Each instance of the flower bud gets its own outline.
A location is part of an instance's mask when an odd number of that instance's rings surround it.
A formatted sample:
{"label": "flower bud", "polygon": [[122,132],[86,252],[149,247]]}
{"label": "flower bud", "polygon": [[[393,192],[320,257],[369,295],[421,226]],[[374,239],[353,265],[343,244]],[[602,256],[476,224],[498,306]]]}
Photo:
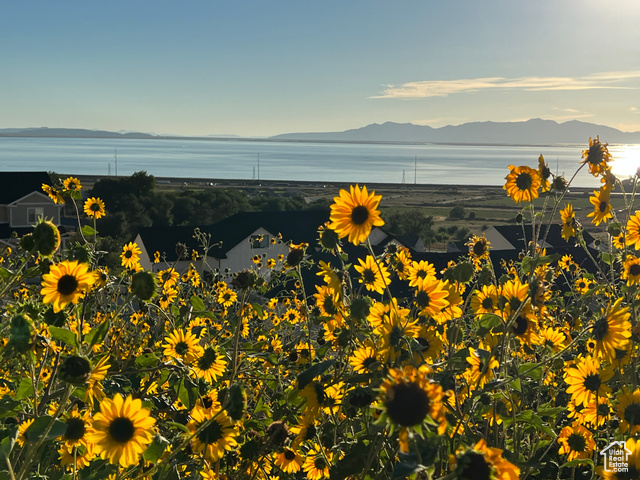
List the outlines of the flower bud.
{"label": "flower bud", "polygon": [[59,249],[61,241],[60,233],[58,229],[51,221],[45,220],[41,220],[36,225],[33,232],[33,238],[36,251],[42,256],[47,257],[52,255]]}
{"label": "flower bud", "polygon": [[35,332],[31,318],[25,314],[17,314],[11,319],[9,346],[13,347],[15,350],[21,353],[25,353],[33,347],[35,338]]}
{"label": "flower bud", "polygon": [[88,360],[79,356],[67,356],[64,360],[60,368],[61,379],[73,385],[81,386],[87,383],[91,374],[91,366]]}
{"label": "flower bud", "polygon": [[150,300],[155,295],[156,291],[155,277],[149,272],[145,271],[141,271],[134,274],[131,281],[131,292],[141,300],[146,301]]}
{"label": "flower bud", "polygon": [[225,409],[232,420],[237,421],[241,419],[246,406],[246,395],[243,388],[240,384],[234,384],[229,387],[227,401],[225,407]]}

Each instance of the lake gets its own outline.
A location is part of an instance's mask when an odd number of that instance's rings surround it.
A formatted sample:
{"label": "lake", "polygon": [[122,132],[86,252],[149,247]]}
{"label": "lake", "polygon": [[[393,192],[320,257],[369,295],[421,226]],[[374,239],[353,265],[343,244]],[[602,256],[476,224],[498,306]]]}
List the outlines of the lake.
{"label": "lake", "polygon": [[[537,168],[538,155],[543,154],[553,172],[563,174],[568,179],[579,165],[582,150],[589,145],[518,146],[399,144],[314,143],[229,140],[50,138],[0,137],[0,171],[53,171],[64,174],[115,175],[117,157],[117,173],[122,176],[143,170],[157,177],[191,177],[204,178],[360,182],[483,185],[502,185],[510,165],[527,165]],[[640,165],[640,145],[612,145],[609,149],[615,159],[613,172],[622,177],[632,175]],[[598,188],[599,182],[583,170],[573,183],[577,186]]]}

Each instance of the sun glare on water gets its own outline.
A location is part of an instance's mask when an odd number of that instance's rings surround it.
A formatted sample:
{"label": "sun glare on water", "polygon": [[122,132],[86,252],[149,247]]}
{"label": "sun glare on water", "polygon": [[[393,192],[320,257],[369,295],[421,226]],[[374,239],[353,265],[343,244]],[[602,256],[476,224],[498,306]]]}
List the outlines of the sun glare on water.
{"label": "sun glare on water", "polygon": [[612,163],[612,172],[618,177],[622,179],[635,175],[640,167],[640,145],[620,145],[618,146],[610,146],[609,150],[614,160]]}

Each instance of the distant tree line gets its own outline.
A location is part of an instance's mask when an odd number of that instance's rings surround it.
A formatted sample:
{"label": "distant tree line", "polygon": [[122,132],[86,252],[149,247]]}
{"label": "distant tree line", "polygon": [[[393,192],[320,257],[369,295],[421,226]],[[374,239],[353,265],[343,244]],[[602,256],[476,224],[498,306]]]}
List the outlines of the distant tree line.
{"label": "distant tree line", "polygon": [[141,170],[128,177],[109,177],[98,180],[87,193],[89,197],[100,197],[105,203],[107,215],[98,221],[97,227],[101,236],[107,236],[119,241],[130,241],[137,233],[139,227],[160,226],[172,226],[209,225],[240,212],[251,211],[278,211],[329,208],[329,201],[318,201],[307,204],[302,196],[290,196],[286,197],[271,195],[258,191],[253,195],[239,189],[212,188],[195,190],[182,188],[169,191],[157,191],[156,186],[156,178]]}

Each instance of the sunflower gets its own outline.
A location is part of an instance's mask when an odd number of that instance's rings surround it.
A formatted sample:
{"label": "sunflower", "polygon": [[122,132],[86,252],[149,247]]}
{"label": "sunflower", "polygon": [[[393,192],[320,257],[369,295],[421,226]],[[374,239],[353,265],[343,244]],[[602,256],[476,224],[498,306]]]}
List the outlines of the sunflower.
{"label": "sunflower", "polygon": [[275,463],[283,472],[288,473],[295,473],[299,471],[301,467],[304,462],[304,458],[297,452],[291,449],[285,447],[282,452],[277,453],[275,456]]}
{"label": "sunflower", "polygon": [[621,279],[627,280],[627,286],[629,286],[640,283],[640,258],[634,256],[628,255],[623,265],[623,270],[621,274]]}
{"label": "sunflower", "polygon": [[360,347],[353,351],[353,353],[349,358],[349,363],[353,368],[354,372],[361,374],[369,374],[377,371],[380,364],[378,359],[378,355],[375,349],[371,345],[366,345]]}
{"label": "sunflower", "polygon": [[470,302],[471,308],[476,315],[480,316],[484,314],[493,314],[498,307],[498,297],[496,285],[485,285],[479,290],[475,290]]}
{"label": "sunflower", "polygon": [[33,423],[35,419],[31,418],[20,423],[18,427],[18,436],[16,439],[16,441],[20,447],[24,447],[24,446],[28,441],[26,434],[26,432]]}
{"label": "sunflower", "polygon": [[626,245],[625,240],[625,235],[622,231],[619,235],[611,237],[614,248],[619,249],[624,249]]}
{"label": "sunflower", "polygon": [[560,211],[561,220],[562,224],[562,230],[561,235],[564,240],[568,241],[570,237],[575,236],[576,232],[576,226],[575,213],[572,204],[568,203],[565,208]]}
{"label": "sunflower", "polygon": [[358,185],[354,186],[352,185],[349,192],[343,189],[340,192],[339,196],[334,198],[335,203],[331,205],[330,221],[329,228],[333,230],[338,234],[339,238],[348,237],[349,242],[357,245],[365,241],[369,235],[373,226],[382,226],[384,223],[377,208],[382,197],[374,192],[368,193],[366,185],[361,190]]}
{"label": "sunflower", "polygon": [[44,184],[42,184],[42,190],[52,199],[55,204],[64,204],[65,202],[59,190],[51,186]]}
{"label": "sunflower", "polygon": [[469,247],[469,255],[473,258],[474,262],[489,258],[489,254],[490,242],[486,238],[484,233],[481,237],[473,235],[465,245]]}
{"label": "sunflower", "polygon": [[141,251],[137,244],[134,242],[130,242],[124,246],[122,252],[120,256],[122,261],[121,262],[122,266],[129,269],[136,270],[139,262]]}
{"label": "sunflower", "polygon": [[392,426],[400,426],[399,439],[402,453],[408,453],[408,434],[410,429],[421,434],[423,425],[436,423],[438,435],[444,433],[447,423],[442,401],[443,391],[441,386],[431,381],[427,376],[432,370],[426,365],[422,365],[417,369],[412,366],[405,366],[402,370],[393,368],[389,370],[389,375],[382,384],[380,388],[380,396],[376,408],[384,410],[382,420],[386,417]]}
{"label": "sunflower", "polygon": [[611,361],[616,358],[616,350],[625,350],[631,336],[631,323],[629,322],[630,314],[628,307],[621,307],[623,298],[619,298],[611,305],[607,307],[606,311],[602,311],[602,315],[599,319],[595,321],[592,332],[592,337],[596,342],[594,353],[597,357],[609,361]]}
{"label": "sunflower", "polygon": [[419,308],[419,315],[435,317],[450,304],[447,300],[449,292],[444,286],[443,282],[434,277],[429,276],[423,279],[418,283],[414,299],[414,304]]}
{"label": "sunflower", "polygon": [[469,356],[465,358],[469,365],[463,374],[471,388],[483,388],[486,383],[494,377],[494,369],[499,368],[499,361],[492,355],[490,351],[479,348],[480,349],[474,349],[469,346]]}
{"label": "sunflower", "polygon": [[62,444],[58,450],[60,463],[67,470],[73,471],[82,469],[89,465],[91,461],[95,456],[93,444],[88,443],[75,446],[70,446],[67,444]]}
{"label": "sunflower", "polygon": [[[158,271],[156,275],[158,281],[163,285],[169,282],[173,283],[177,282],[180,276],[177,271],[173,268],[169,268],[162,270]],[[226,284],[223,285],[226,287]]]}
{"label": "sunflower", "polygon": [[367,290],[383,294],[386,287],[389,283],[390,279],[389,273],[386,267],[377,262],[375,258],[368,254],[364,262],[362,259],[358,259],[360,265],[355,265],[355,269],[361,274],[359,281],[364,284]]}
{"label": "sunflower", "polygon": [[326,450],[320,446],[316,446],[307,452],[302,468],[306,474],[308,480],[320,480],[325,478],[329,478],[329,472],[331,464],[332,456],[331,452]]}
{"label": "sunflower", "polygon": [[163,354],[170,359],[174,359],[178,358],[186,364],[191,364],[204,354],[203,348],[199,344],[199,339],[192,333],[176,329],[164,339],[166,343],[163,345],[164,350]]}
{"label": "sunflower", "polygon": [[390,305],[386,305],[379,325],[374,328],[374,334],[381,338],[380,354],[385,361],[389,360],[394,361],[400,357],[406,348],[406,344],[409,339],[418,337],[420,329],[416,320],[411,318],[409,309],[399,307],[394,297]]}
{"label": "sunflower", "polygon": [[543,193],[549,191],[551,187],[548,179],[551,177],[551,171],[548,166],[544,159],[543,155],[541,154],[538,159],[538,174],[541,180],[541,188]]}
{"label": "sunflower", "polygon": [[633,245],[636,250],[640,249],[640,211],[636,210],[635,214],[630,217],[626,225],[625,231],[626,231],[625,239],[625,243],[630,246]]}
{"label": "sunflower", "polygon": [[95,219],[99,219],[106,214],[104,202],[99,198],[95,197],[91,197],[86,200],[84,204],[84,212],[90,217]]}
{"label": "sunflower", "polygon": [[113,464],[118,464],[125,468],[137,464],[140,456],[153,439],[153,427],[155,423],[155,418],[151,417],[149,409],[143,408],[141,399],[133,399],[130,394],[125,400],[121,395],[116,394],[113,399],[104,399],[100,405],[100,412],[96,413],[93,418],[92,432],[87,433],[88,440],[94,444],[96,452],[103,458]]}
{"label": "sunflower", "polygon": [[63,182],[63,186],[65,190],[72,191],[79,191],[83,188],[80,182],[77,178],[73,177],[67,177]]}
{"label": "sunflower", "polygon": [[324,390],[323,412],[329,415],[333,415],[337,414],[340,408],[341,403],[345,393],[344,386],[344,382],[339,382],[335,384],[327,386]]}
{"label": "sunflower", "polygon": [[586,406],[590,403],[595,401],[597,397],[606,397],[611,393],[611,389],[606,383],[612,378],[614,373],[612,367],[602,368],[598,359],[588,356],[579,359],[574,367],[569,367],[565,369],[564,380],[568,385],[566,392],[571,394],[571,400],[576,404],[581,404]]}
{"label": "sunflower", "polygon": [[492,447],[488,447],[485,440],[481,438],[472,449],[468,449],[458,452],[455,458],[455,478],[462,480],[489,480],[493,479],[508,480],[517,480],[521,477],[519,468],[502,457],[502,450]]}
{"label": "sunflower", "polygon": [[568,455],[567,460],[571,461],[575,459],[585,459],[590,457],[596,446],[592,433],[579,423],[575,422],[571,425],[563,428],[557,440],[561,445],[558,453]]}
{"label": "sunflower", "polygon": [[609,169],[608,163],[611,159],[611,156],[608,151],[608,144],[602,144],[599,140],[599,136],[595,140],[589,137],[589,149],[583,150],[582,155],[583,161],[580,163],[584,164],[587,163],[589,168],[589,173],[596,177],[600,174],[605,174]]}
{"label": "sunflower", "polygon": [[594,211],[588,214],[587,217],[593,217],[592,223],[598,226],[602,221],[606,222],[609,218],[613,218],[612,210],[612,206],[610,202],[610,190],[602,189],[598,191],[594,191],[594,196],[589,197],[589,201],[594,207]]}
{"label": "sunflower", "polygon": [[187,423],[187,428],[193,433],[199,432],[192,438],[192,448],[194,452],[203,453],[206,460],[210,462],[216,462],[223,457],[226,451],[230,451],[238,445],[235,438],[238,434],[238,430],[233,424],[226,411],[215,408],[204,408],[196,406],[191,412],[191,416],[192,420]]}
{"label": "sunflower", "polygon": [[332,317],[339,313],[338,306],[338,298],[336,292],[327,286],[316,286],[317,293],[314,294],[315,302],[322,316]]}
{"label": "sunflower", "polygon": [[175,300],[178,294],[178,291],[174,283],[168,282],[163,285],[162,292],[158,297],[158,305],[163,309],[167,309],[170,304]]}
{"label": "sunflower", "polygon": [[538,197],[538,190],[541,184],[540,176],[537,171],[527,166],[509,166],[510,172],[505,178],[507,180],[503,188],[507,191],[507,195],[513,199],[517,203],[524,201],[529,202]]}
{"label": "sunflower", "polygon": [[66,427],[65,433],[58,439],[64,442],[69,447],[75,447],[81,445],[87,445],[87,441],[86,434],[91,430],[91,418],[89,410],[81,414],[79,413],[75,405],[72,410],[69,412],[64,420]]}
{"label": "sunflower", "polygon": [[394,254],[392,258],[391,264],[399,279],[404,280],[408,279],[409,272],[409,268],[411,264],[411,258],[407,248],[400,248],[399,251]]}
{"label": "sunflower", "polygon": [[631,393],[626,387],[623,387],[622,392],[617,398],[618,403],[617,410],[617,415],[620,420],[620,432],[632,435],[640,432],[640,387]]}
{"label": "sunflower", "polygon": [[237,299],[237,293],[232,290],[228,288],[223,288],[218,292],[217,297],[217,302],[224,307],[227,308],[233,305]]}
{"label": "sunflower", "polygon": [[599,397],[597,403],[595,401],[590,403],[580,411],[580,419],[581,423],[588,424],[595,426],[595,425],[602,426],[610,420],[613,411],[608,397]]}
{"label": "sunflower", "polygon": [[418,262],[414,260],[409,267],[408,278],[410,286],[417,286],[420,281],[429,276],[435,276],[436,272],[434,267],[431,263],[422,260]]}
{"label": "sunflower", "polygon": [[542,330],[539,334],[540,344],[544,347],[549,347],[554,353],[558,353],[566,347],[566,343],[567,337],[563,332],[556,328],[550,327]]}
{"label": "sunflower", "polygon": [[442,351],[443,347],[443,342],[434,329],[424,325],[416,338],[421,347],[414,357],[417,362],[421,363],[428,360],[435,361]]}
{"label": "sunflower", "polygon": [[75,261],[64,261],[51,266],[49,273],[43,275],[42,288],[41,293],[44,298],[44,303],[53,303],[53,310],[56,313],[63,309],[69,303],[77,304],[79,298],[84,295],[96,281],[96,277],[94,273],[89,271],[89,265]]}
{"label": "sunflower", "polygon": [[96,363],[91,372],[89,379],[88,384],[85,388],[85,394],[84,401],[86,401],[90,407],[93,407],[94,399],[100,402],[105,396],[100,382],[105,378],[111,365],[107,363],[109,359],[109,355],[105,355]]}
{"label": "sunflower", "polygon": [[510,330],[521,342],[530,346],[537,344],[539,344],[539,339],[537,331],[538,329],[538,324],[535,316],[530,308],[523,308],[515,318],[511,320],[510,326]]}
{"label": "sunflower", "polygon": [[207,347],[198,358],[197,357],[191,366],[197,378],[201,378],[210,383],[213,383],[218,377],[223,375],[225,369],[227,364],[223,355],[217,353],[217,351],[210,347]]}

